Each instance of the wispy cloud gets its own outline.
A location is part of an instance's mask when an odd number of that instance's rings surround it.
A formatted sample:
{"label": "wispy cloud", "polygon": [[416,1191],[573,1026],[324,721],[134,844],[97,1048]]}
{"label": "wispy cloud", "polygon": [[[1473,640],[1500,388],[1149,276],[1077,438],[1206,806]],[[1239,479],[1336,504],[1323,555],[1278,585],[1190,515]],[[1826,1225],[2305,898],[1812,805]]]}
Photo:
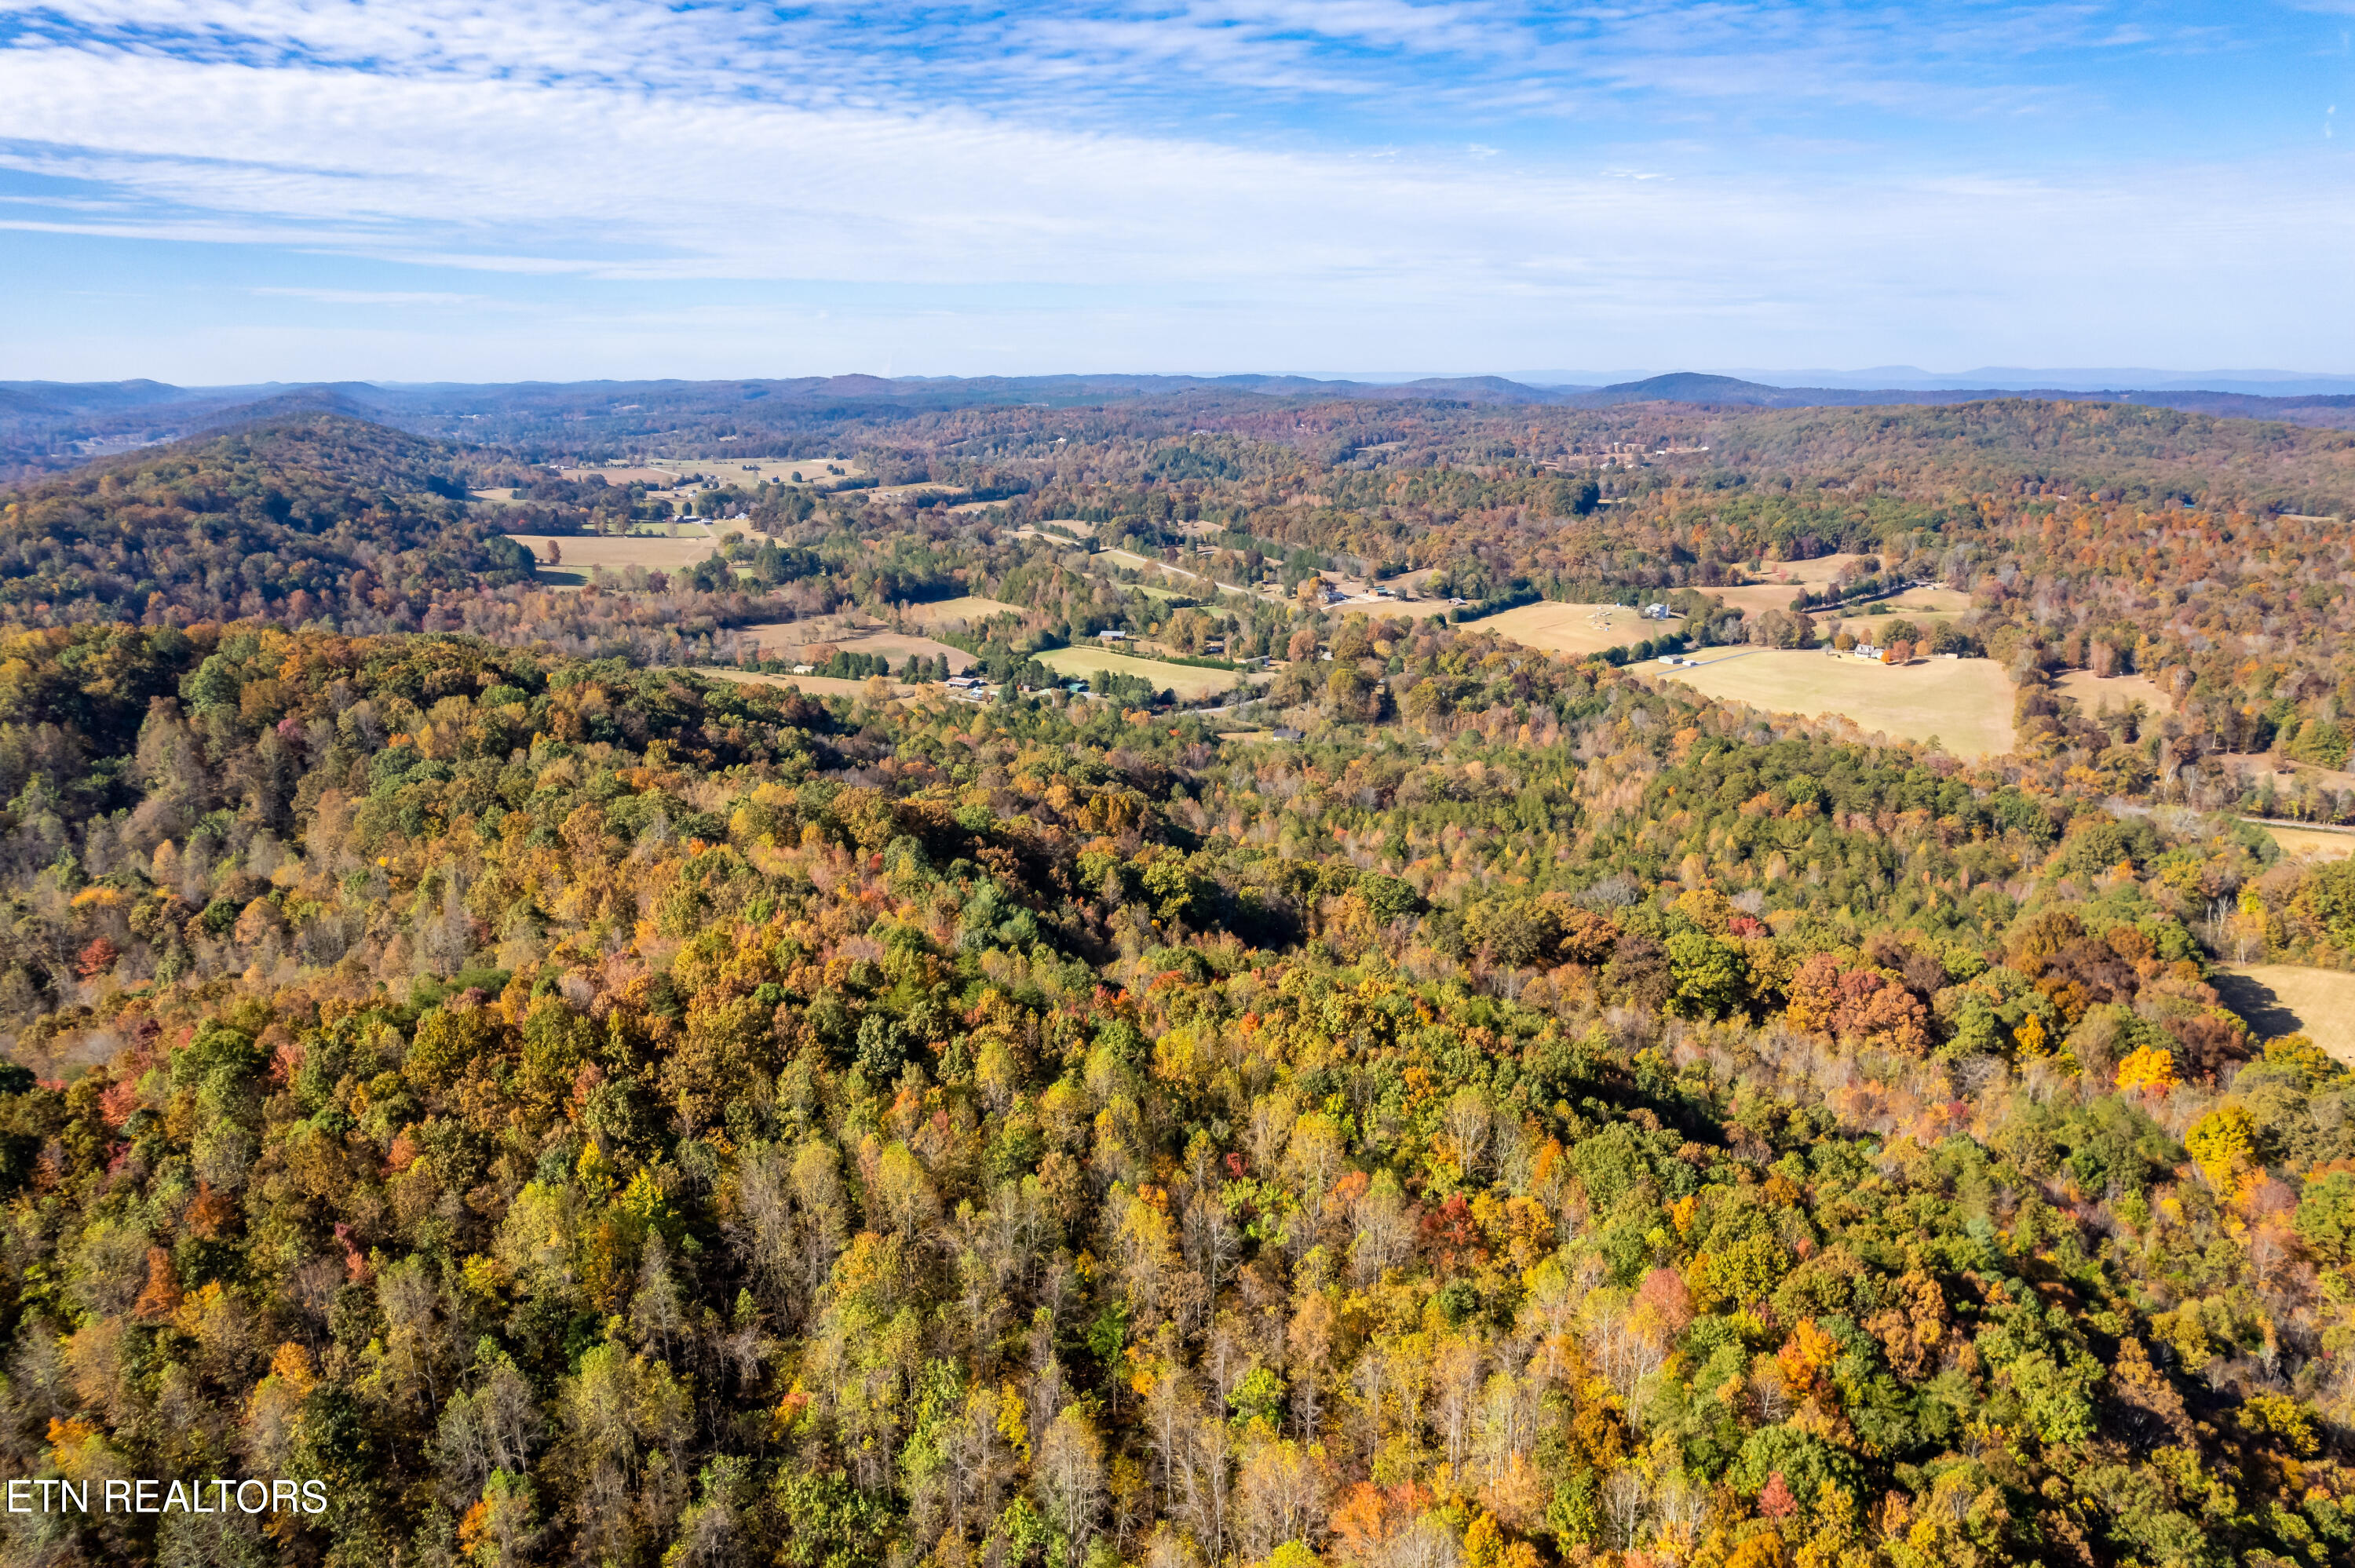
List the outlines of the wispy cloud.
{"label": "wispy cloud", "polygon": [[[528,280],[677,286],[727,281],[1128,291],[1134,311],[1175,322],[1171,300],[1262,302],[1303,321],[1423,309],[1512,338],[1534,321],[1569,336],[1731,323],[1754,334],[1869,326],[1902,359],[1908,312],[1953,323],[2026,299],[2041,320],[2105,318],[2199,273],[2285,280],[2328,269],[2355,234],[2345,169],[2217,156],[2196,138],[2123,157],[2047,157],[2061,126],[2104,127],[2116,111],[2119,62],[2235,34],[2222,5],[1976,0],[1917,8],[1854,0],[1622,0],[1609,7],[1409,0],[1048,0],[1018,7],[928,0],[883,11],[831,0],[794,7],[620,1],[0,0],[0,228],[119,240],[180,239]],[[250,286],[248,299],[357,306],[411,316],[496,308],[507,286],[406,289],[324,276]],[[2221,258],[2180,249],[2257,230],[2274,235],[2266,256]],[[2045,127],[2040,145],[2005,152],[1990,131],[2027,118]],[[2094,285],[2085,257],[2134,258],[2134,277]]]}
{"label": "wispy cloud", "polygon": [[248,291],[258,297],[295,299],[323,304],[401,308],[421,307],[426,308],[495,305],[500,302],[486,295],[456,292],[380,291],[281,286],[256,286]]}

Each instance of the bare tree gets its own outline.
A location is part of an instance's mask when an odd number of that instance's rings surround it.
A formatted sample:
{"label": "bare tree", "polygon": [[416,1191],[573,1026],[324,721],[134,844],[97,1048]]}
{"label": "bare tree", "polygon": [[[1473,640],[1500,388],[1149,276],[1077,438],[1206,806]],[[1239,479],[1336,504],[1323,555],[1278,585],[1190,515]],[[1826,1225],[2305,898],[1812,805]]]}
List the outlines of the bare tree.
{"label": "bare tree", "polygon": [[1048,1426],[1039,1444],[1033,1472],[1040,1505],[1068,1541],[1075,1556],[1083,1556],[1105,1499],[1103,1445],[1085,1414],[1076,1405],[1066,1406]]}

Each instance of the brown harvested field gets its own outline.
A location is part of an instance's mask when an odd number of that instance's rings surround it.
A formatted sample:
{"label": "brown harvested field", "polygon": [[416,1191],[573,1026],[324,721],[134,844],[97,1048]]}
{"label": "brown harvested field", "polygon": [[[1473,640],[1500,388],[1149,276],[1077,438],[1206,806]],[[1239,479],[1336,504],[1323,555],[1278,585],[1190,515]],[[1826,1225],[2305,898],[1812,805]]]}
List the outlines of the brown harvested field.
{"label": "brown harvested field", "polygon": [[996,615],[1023,613],[1020,607],[982,596],[964,596],[955,599],[908,605],[906,619],[930,626],[953,625],[960,621],[973,626]]}
{"label": "brown harvested field", "polygon": [[2267,964],[2220,966],[2212,982],[2228,1005],[2245,1019],[2260,1038],[2269,1039],[2301,1033],[2340,1063],[2355,1067],[2355,974],[2294,966]]}
{"label": "brown harvested field", "polygon": [[1131,657],[1085,646],[1054,650],[1038,656],[1039,663],[1070,679],[1085,679],[1099,671],[1146,679],[1157,689],[1167,689],[1183,701],[1230,691],[1242,681],[1239,672],[1174,664]]}
{"label": "brown harvested field", "polygon": [[1950,753],[1962,758],[2002,755],[2012,749],[2014,691],[2002,669],[1991,660],[1925,659],[1902,666],[1887,666],[1807,651],[1710,652],[1698,667],[1672,667],[1651,663],[1629,667],[1649,676],[1679,681],[1712,698],[1746,704],[1766,711],[1845,717],[1863,730],[1918,742],[1936,738]]}
{"label": "brown harvested field", "polygon": [[971,654],[929,638],[879,629],[821,638],[815,635],[812,624],[802,620],[746,625],[739,630],[754,641],[763,658],[802,658],[822,641],[845,652],[887,656],[896,664],[903,663],[911,655],[921,655],[928,660],[947,657],[953,673],[960,673],[976,662]]}
{"label": "brown harvested field", "polygon": [[1513,609],[1468,624],[1496,632],[1528,647],[1582,655],[1654,638],[1662,632],[1680,630],[1685,622],[1678,617],[1663,621],[1646,620],[1631,607],[1543,601]]}
{"label": "brown harvested field", "polygon": [[2292,858],[2322,861],[2342,860],[2355,854],[2355,832],[2280,825],[2273,822],[2258,822],[2264,832]]}
{"label": "brown harvested field", "polygon": [[691,537],[581,535],[561,536],[515,535],[506,535],[530,548],[545,567],[549,560],[551,544],[560,550],[562,569],[582,574],[594,566],[614,570],[632,566],[667,571],[694,566],[711,556],[716,541],[698,527]]}
{"label": "brown harvested field", "polygon": [[2064,673],[2053,683],[2055,694],[2075,699],[2085,715],[2092,717],[2105,708],[2122,710],[2139,701],[2153,718],[2173,711],[2173,700],[2152,681],[2138,675],[2098,677],[2089,671],[2074,670]]}

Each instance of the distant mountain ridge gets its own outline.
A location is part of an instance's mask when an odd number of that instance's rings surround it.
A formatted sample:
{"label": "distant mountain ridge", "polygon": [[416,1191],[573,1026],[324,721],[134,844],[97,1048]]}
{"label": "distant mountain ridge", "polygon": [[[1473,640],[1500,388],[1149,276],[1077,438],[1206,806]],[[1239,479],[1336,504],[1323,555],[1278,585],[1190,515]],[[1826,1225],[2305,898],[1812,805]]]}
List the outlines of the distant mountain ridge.
{"label": "distant mountain ridge", "polygon": [[2137,403],[2222,417],[2355,429],[2355,392],[2268,396],[2239,388],[1946,387],[1791,387],[1682,370],[1605,386],[1535,386],[1499,376],[1440,376],[1387,383],[1279,374],[1202,376],[1106,373],[1037,376],[885,377],[863,374],[780,378],[486,384],[378,384],[359,382],[185,387],[144,379],[104,383],[0,382],[0,482],[65,470],[99,457],[285,414],[338,412],[436,437],[492,440],[552,451],[645,441],[680,428],[712,429],[719,440],[732,425],[766,437],[872,411],[891,416],[996,406],[1088,407],[1159,398],[1342,400],[1612,408],[1653,402],[1707,408],[1776,408],[1945,404],[2012,398]]}

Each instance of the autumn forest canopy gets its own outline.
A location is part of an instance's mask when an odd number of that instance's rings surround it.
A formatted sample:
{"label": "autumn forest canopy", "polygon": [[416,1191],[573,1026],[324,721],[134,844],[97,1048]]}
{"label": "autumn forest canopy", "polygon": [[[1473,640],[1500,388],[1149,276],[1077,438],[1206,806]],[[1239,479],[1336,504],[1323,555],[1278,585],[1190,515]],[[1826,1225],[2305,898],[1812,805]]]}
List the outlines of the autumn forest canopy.
{"label": "autumn forest canopy", "polygon": [[[2285,1030],[2246,999],[2250,967],[2355,983],[2355,861],[2296,848],[2355,821],[2355,434],[2154,408],[2015,399],[1901,408],[1585,407],[1225,390],[985,405],[702,405],[673,428],[489,410],[469,440],[311,408],[20,482],[0,514],[0,1482],[315,1480],[323,1509],[0,1513],[10,1562],[851,1568],[1550,1568],[2328,1564],[2355,1554],[2355,1033]],[[1967,757],[1848,715],[1706,699],[1657,660],[1714,651],[1854,671],[1864,645],[1901,681],[1955,659],[1987,673],[2010,747]],[[1625,642],[1541,648],[1511,633],[1529,606],[1625,609]]]}

